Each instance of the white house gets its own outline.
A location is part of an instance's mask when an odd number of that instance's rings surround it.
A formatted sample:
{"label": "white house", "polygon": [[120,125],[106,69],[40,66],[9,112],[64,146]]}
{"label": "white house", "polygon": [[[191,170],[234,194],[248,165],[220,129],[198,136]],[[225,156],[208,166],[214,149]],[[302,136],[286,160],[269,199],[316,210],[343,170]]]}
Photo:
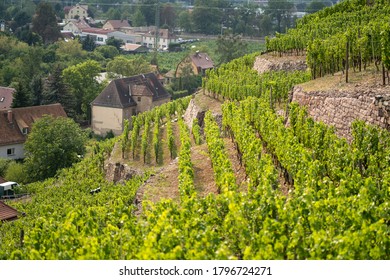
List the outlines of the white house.
{"label": "white house", "polygon": [[[161,29],[159,30],[158,39],[158,44],[157,48],[161,50],[168,48],[169,44],[177,42],[177,37],[170,33],[168,29]],[[143,45],[154,50],[155,46],[156,32],[157,31],[153,30],[148,32],[143,35]]]}
{"label": "white house", "polygon": [[96,44],[99,45],[105,45],[108,38],[111,37],[108,35],[114,31],[110,30],[107,30],[99,28],[87,28],[82,30],[81,37],[85,37],[88,35],[94,38]]}
{"label": "white house", "polygon": [[63,30],[64,31],[72,32],[74,35],[78,35],[81,34],[83,29],[91,28],[87,22],[85,20],[81,19],[75,20],[77,19],[71,19],[64,25]]}
{"label": "white house", "polygon": [[0,110],[0,158],[13,159],[17,159],[24,158],[24,149],[23,147],[28,134],[31,130],[33,123],[44,115],[51,115],[55,117],[68,117],[60,104],[52,104],[50,105],[46,105],[29,107],[15,108],[4,110]]}

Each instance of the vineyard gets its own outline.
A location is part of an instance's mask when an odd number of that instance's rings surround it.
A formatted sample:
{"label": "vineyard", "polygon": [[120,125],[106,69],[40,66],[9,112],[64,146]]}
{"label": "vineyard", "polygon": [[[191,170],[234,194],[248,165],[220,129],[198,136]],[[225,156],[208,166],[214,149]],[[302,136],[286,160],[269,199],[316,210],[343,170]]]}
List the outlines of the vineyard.
{"label": "vineyard", "polygon": [[[134,117],[127,123],[121,136],[89,146],[89,155],[71,168],[63,170],[54,178],[26,186],[31,196],[28,200],[15,202],[10,205],[27,214],[14,222],[0,224],[0,259],[201,259],[246,259],[323,259],[390,259],[390,132],[357,120],[353,124],[351,142],[337,136],[333,128],[314,121],[299,104],[287,102],[291,88],[312,78],[313,71],[281,71],[259,74],[251,68],[258,53],[242,57],[209,72],[203,80],[202,94],[219,102],[221,110],[208,110],[202,120],[194,119],[190,128],[182,117],[194,96],[176,100]],[[106,181],[106,162],[115,158],[141,170],[143,175],[136,176],[121,185]],[[346,13],[350,7],[345,2],[303,19],[302,24],[336,13]],[[166,183],[176,190],[177,196],[154,199],[144,195],[140,201],[140,190],[150,184],[155,196],[160,196]],[[283,42],[296,30],[270,41],[269,46]],[[177,179],[161,180],[173,171],[167,165],[174,165]],[[304,41],[290,49],[305,52]],[[288,113],[288,119],[277,112],[281,107]],[[212,183],[206,186],[205,173],[209,174]],[[323,63],[319,69],[322,76],[326,68]],[[200,163],[208,170],[199,170]],[[99,187],[100,192],[89,192]]]}

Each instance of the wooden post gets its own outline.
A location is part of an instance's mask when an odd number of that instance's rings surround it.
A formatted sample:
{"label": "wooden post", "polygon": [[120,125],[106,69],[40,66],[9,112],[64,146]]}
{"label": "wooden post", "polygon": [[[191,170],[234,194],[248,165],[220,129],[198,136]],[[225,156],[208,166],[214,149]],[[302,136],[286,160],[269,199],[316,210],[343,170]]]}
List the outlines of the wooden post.
{"label": "wooden post", "polygon": [[347,39],[346,48],[346,83],[348,83],[348,78],[349,62],[349,42]]}

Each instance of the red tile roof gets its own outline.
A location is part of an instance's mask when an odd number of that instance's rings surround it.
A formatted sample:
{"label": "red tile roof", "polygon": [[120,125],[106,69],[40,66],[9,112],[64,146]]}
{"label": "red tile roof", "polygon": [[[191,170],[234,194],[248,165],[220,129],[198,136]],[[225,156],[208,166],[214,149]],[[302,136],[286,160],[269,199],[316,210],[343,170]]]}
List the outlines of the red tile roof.
{"label": "red tile roof", "polygon": [[11,207],[0,201],[0,221],[9,221],[17,219],[18,213],[18,211],[12,207]]}
{"label": "red tile roof", "polygon": [[0,146],[14,144],[24,143],[26,139],[26,135],[22,133],[24,127],[28,132],[31,131],[32,125],[33,123],[44,115],[51,115],[55,117],[68,117],[60,103],[55,104],[29,107],[14,108],[7,110],[0,110]]}
{"label": "red tile roof", "polygon": [[190,56],[192,61],[195,65],[196,67],[200,67],[202,69],[207,69],[214,68],[214,64],[210,57],[205,53],[198,52]]}
{"label": "red tile roof", "polygon": [[7,109],[11,108],[13,98],[13,94],[15,90],[14,88],[2,87],[0,87],[0,110],[5,109]]}
{"label": "red tile roof", "polygon": [[130,27],[130,25],[127,20],[109,20],[106,22],[111,24],[111,25],[114,29],[118,29],[124,27]]}
{"label": "red tile roof", "polygon": [[83,33],[100,34],[104,34],[102,35],[114,32],[111,30],[107,30],[99,28],[85,28],[83,29],[82,30]]}

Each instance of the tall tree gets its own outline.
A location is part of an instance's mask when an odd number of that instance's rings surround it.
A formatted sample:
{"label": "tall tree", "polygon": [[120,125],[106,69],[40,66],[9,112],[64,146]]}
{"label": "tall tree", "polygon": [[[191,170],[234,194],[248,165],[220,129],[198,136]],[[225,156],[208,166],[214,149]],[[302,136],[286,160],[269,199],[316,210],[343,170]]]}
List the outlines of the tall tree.
{"label": "tall tree", "polygon": [[46,81],[42,103],[47,104],[60,103],[63,107],[68,116],[74,118],[75,116],[75,108],[74,110],[76,104],[75,97],[71,94],[69,86],[64,82],[62,75],[62,71],[61,67],[57,65],[54,68],[52,72],[48,77]]}
{"label": "tall tree", "polygon": [[245,41],[242,40],[241,36],[237,35],[224,35],[219,37],[217,41],[217,48],[219,55],[219,63],[226,63],[234,59],[244,55],[246,50],[247,45]]}
{"label": "tall tree", "polygon": [[57,41],[61,37],[60,30],[58,26],[55,14],[51,4],[43,2],[41,2],[38,6],[35,14],[32,21],[32,26],[33,24],[32,30],[37,33],[41,36],[45,44],[51,43]]}
{"label": "tall tree", "polygon": [[28,173],[33,181],[42,180],[54,176],[59,169],[67,167],[78,161],[79,155],[83,155],[85,151],[86,136],[84,131],[71,119],[61,117],[59,118],[54,118],[51,116],[45,116],[34,123],[30,134],[24,146],[26,153],[25,165]]}
{"label": "tall tree", "polygon": [[12,107],[12,108],[27,107],[32,105],[31,98],[31,94],[28,88],[23,81],[18,81],[13,87],[15,88],[15,92],[13,96]]}
{"label": "tall tree", "polygon": [[294,6],[294,4],[288,0],[269,0],[268,3],[266,10],[266,13],[270,15],[272,19],[276,20],[277,24],[277,32],[281,32],[285,30],[282,30],[282,23],[285,22],[285,26],[283,27],[289,27],[289,18],[291,18],[291,13]]}
{"label": "tall tree", "polygon": [[42,76],[40,75],[34,75],[30,83],[30,87],[32,96],[32,105],[35,106],[41,105],[43,100],[43,85]]}
{"label": "tall tree", "polygon": [[89,60],[88,61],[72,66],[68,67],[63,70],[63,76],[66,83],[70,85],[71,91],[75,98],[76,104],[75,108],[76,114],[80,117],[84,119],[89,120],[90,114],[90,104],[93,100],[99,93],[102,89],[100,85],[96,79],[97,75],[101,72],[101,67],[99,63],[95,61]]}
{"label": "tall tree", "polygon": [[225,0],[196,0],[194,9],[192,15],[194,27],[194,31],[200,32],[206,34],[219,34],[224,25],[224,22],[228,19],[224,15],[226,11],[224,9],[229,7],[229,2]]}

